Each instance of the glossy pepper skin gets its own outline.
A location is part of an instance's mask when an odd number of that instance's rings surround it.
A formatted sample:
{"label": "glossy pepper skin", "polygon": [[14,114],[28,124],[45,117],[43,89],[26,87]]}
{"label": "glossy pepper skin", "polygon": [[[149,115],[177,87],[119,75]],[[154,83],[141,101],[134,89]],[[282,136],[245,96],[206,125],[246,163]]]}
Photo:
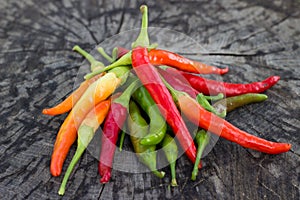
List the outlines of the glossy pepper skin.
{"label": "glossy pepper skin", "polygon": [[133,101],[130,101],[129,108],[129,112],[130,116],[128,119],[128,127],[130,131],[130,138],[133,145],[134,150],[140,161],[148,167],[157,177],[162,178],[164,177],[165,173],[161,171],[161,172],[157,171],[156,166],[156,146],[154,145],[142,145],[140,142],[141,138],[142,138],[147,135],[148,130],[148,126],[146,121],[145,120],[142,116],[138,107]]}
{"label": "glossy pepper skin", "polygon": [[153,99],[159,106],[161,112],[167,122],[173,130],[173,131],[181,145],[182,148],[185,152],[189,159],[194,163],[196,159],[196,148],[192,138],[173,100],[171,95],[161,79],[159,74],[152,64],[151,64],[148,56],[148,52],[147,48],[138,47],[132,50],[132,65],[137,75]]}
{"label": "glossy pepper skin", "polygon": [[137,81],[132,82],[120,96],[114,96],[111,107],[104,123],[103,132],[101,140],[101,148],[100,159],[98,165],[98,171],[101,177],[100,182],[102,183],[106,183],[110,180],[113,161],[115,151],[119,133],[125,122],[127,117],[128,111],[128,106],[131,95],[137,86]]}
{"label": "glossy pepper skin", "polygon": [[147,114],[148,115],[150,120],[149,127],[149,134],[147,135],[142,139],[141,140],[141,144],[146,145],[154,145],[160,143],[163,139],[166,133],[167,127],[166,123],[164,119],[161,115],[159,110],[151,96],[145,87],[139,87],[133,94],[132,96],[133,98]]}
{"label": "glossy pepper skin", "polygon": [[156,65],[165,65],[173,67],[183,71],[201,74],[220,74],[220,75],[224,74],[228,72],[228,68],[221,69],[213,66],[206,65],[206,64],[191,60],[175,53],[164,50],[158,49],[152,49],[149,53],[149,57],[151,64]]}
{"label": "glossy pepper skin", "polygon": [[[236,143],[246,148],[248,148],[262,152],[270,154],[277,154],[286,152],[290,150],[291,145],[286,143],[279,143],[268,141],[264,139],[257,137],[239,129],[231,124],[225,120],[209,112],[204,109],[193,99],[186,95],[178,95],[177,98],[179,106],[181,110],[187,117],[190,121],[202,128],[220,136],[228,140]],[[189,112],[192,108],[193,112]]]}
{"label": "glossy pepper skin", "polygon": [[[219,93],[223,93],[226,97],[235,96],[248,93],[260,93],[265,91],[274,85],[280,80],[280,76],[271,76],[264,80],[259,82],[254,82],[246,84],[234,83],[220,82],[215,80],[207,79],[202,77],[182,72],[180,73],[183,75],[193,88],[206,95],[215,95]],[[168,69],[166,70],[170,71],[173,69]]]}
{"label": "glossy pepper skin", "polygon": [[[104,123],[103,133],[101,141],[101,148],[100,159],[98,165],[98,171],[101,177],[100,181],[101,183],[105,183],[109,182],[111,176],[111,172],[116,145],[117,139],[118,141],[118,136],[121,128],[120,125],[125,123],[127,116],[127,108],[126,108],[120,104],[116,103],[112,103],[112,107],[109,111]],[[116,111],[116,110],[119,112],[113,112],[113,110]]]}
{"label": "glossy pepper skin", "polygon": [[[218,74],[222,75],[228,72],[228,67],[224,68],[225,69],[218,68],[214,66],[210,66],[200,62],[194,61],[182,56],[175,53],[160,49],[151,49],[149,52],[149,57],[151,64],[156,65],[167,65],[175,68],[182,71],[200,74]],[[122,47],[118,47],[118,56],[116,57],[120,58],[124,55],[129,52],[129,50]]]}

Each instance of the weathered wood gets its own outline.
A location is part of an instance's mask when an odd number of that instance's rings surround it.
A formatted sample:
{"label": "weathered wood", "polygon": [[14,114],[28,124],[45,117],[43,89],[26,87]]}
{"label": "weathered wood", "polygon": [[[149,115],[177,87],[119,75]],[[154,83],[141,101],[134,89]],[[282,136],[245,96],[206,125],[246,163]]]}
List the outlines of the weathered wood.
{"label": "weathered wood", "polygon": [[[167,173],[164,179],[160,180],[150,173],[129,173],[113,170],[112,181],[104,186],[100,184],[97,172],[97,160],[87,151],[71,176],[64,199],[161,199],[165,198],[188,199],[300,199],[300,121],[300,80],[299,60],[300,54],[300,1],[231,1],[155,1],[148,2],[150,14],[149,18],[151,26],[171,29],[186,34],[203,46],[204,50],[195,44],[196,49],[181,52],[210,64],[230,67],[230,72],[222,77],[223,80],[233,82],[248,82],[261,80],[270,75],[281,75],[281,81],[265,93],[270,97],[266,102],[243,107],[229,114],[226,119],[243,130],[273,141],[290,142],[293,146],[290,152],[280,155],[268,155],[248,150],[221,138],[214,148],[203,160],[204,166],[195,182],[190,181],[192,165],[184,155],[177,162],[178,188],[169,188],[170,177],[169,168],[163,168]],[[59,103],[78,83],[77,75],[83,60],[79,55],[71,51],[72,47],[77,44],[88,50],[92,50],[96,45],[115,34],[139,27],[140,21],[139,2],[135,1],[59,1],[12,1],[0,1],[0,40],[1,46],[0,55],[0,115],[1,121],[0,154],[1,158],[0,171],[0,199],[60,199],[57,193],[62,177],[51,177],[49,170],[50,158],[57,131],[65,116],[49,117],[41,115],[41,109]],[[75,152],[75,145],[71,150],[70,155]],[[200,57],[192,53],[203,53]],[[65,164],[70,162],[71,156],[69,156]]]}

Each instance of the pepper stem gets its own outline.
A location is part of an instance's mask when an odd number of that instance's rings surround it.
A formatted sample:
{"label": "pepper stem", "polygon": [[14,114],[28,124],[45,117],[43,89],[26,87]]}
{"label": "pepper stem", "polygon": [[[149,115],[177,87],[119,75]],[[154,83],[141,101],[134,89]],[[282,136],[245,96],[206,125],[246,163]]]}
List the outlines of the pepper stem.
{"label": "pepper stem", "polygon": [[76,45],[73,47],[73,51],[76,51],[84,57],[90,62],[91,66],[91,71],[93,71],[98,68],[100,68],[100,69],[104,67],[104,64],[101,62],[96,60],[92,55],[88,53],[77,45]]}
{"label": "pepper stem", "polygon": [[107,54],[103,48],[102,47],[98,47],[97,50],[108,62],[113,63],[113,58]]}
{"label": "pepper stem", "polygon": [[148,47],[150,43],[149,41],[148,32],[148,7],[146,5],[142,5],[140,8],[140,10],[142,14],[142,19],[141,30],[138,37],[136,41],[132,43],[132,48],[134,48],[138,46],[144,47]]}
{"label": "pepper stem", "polygon": [[171,182],[171,186],[178,186],[177,183],[176,178],[176,174],[175,165],[176,161],[170,163],[171,175],[172,179]]}
{"label": "pepper stem", "polygon": [[163,178],[165,176],[165,172],[163,171],[157,171],[156,169],[152,171],[153,174],[160,178]]}
{"label": "pepper stem", "polygon": [[198,168],[200,161],[201,158],[204,150],[207,145],[208,145],[210,137],[208,136],[210,135],[205,132],[207,131],[201,130],[199,131],[198,131],[195,138],[197,143],[198,143],[198,147],[197,152],[196,161],[195,161],[192,173],[191,180],[195,181],[198,174]]}
{"label": "pepper stem", "polygon": [[219,93],[218,95],[213,96],[209,96],[203,95],[206,100],[212,101],[216,101],[220,100],[224,98],[224,94],[223,93]]}
{"label": "pepper stem", "polygon": [[119,150],[121,153],[123,146],[125,137],[125,133],[126,134],[124,130],[122,130],[120,141]]}

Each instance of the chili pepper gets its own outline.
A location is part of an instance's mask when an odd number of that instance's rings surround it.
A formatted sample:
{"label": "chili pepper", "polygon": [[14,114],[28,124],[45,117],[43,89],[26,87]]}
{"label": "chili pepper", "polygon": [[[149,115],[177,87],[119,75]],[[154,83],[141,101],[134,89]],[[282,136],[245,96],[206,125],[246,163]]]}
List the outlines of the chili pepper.
{"label": "chili pepper", "polygon": [[[264,80],[260,82],[254,82],[246,84],[234,83],[221,82],[219,81],[208,79],[198,76],[182,72],[180,73],[186,78],[193,88],[206,95],[214,95],[219,93],[223,93],[226,97],[235,96],[248,93],[259,93],[263,92],[268,89],[274,85],[279,81],[280,77],[278,76],[271,76]],[[172,70],[168,69],[166,70],[169,72]]]}
{"label": "chili pepper", "polygon": [[147,48],[136,47],[132,52],[132,65],[137,75],[140,79],[144,86],[152,97],[155,102],[159,105],[161,111],[167,122],[171,127],[176,135],[183,149],[190,160],[194,162],[196,158],[196,149],[192,138],[173,100],[171,95],[159,76],[159,74],[150,62]]}
{"label": "chili pepper", "polygon": [[86,58],[90,63],[91,65],[91,71],[95,71],[93,70],[104,68],[104,64],[102,62],[98,61],[91,55],[84,50],[82,49],[77,45],[76,44],[73,48],[74,51],[76,51]]}
{"label": "chili pepper", "polygon": [[216,102],[216,103],[213,104],[213,106],[217,111],[218,112],[225,112],[223,111],[229,112],[237,108],[247,104],[265,101],[268,98],[267,95],[254,93],[247,93],[249,94],[245,94],[233,97],[229,97]]}
{"label": "chili pepper", "polygon": [[129,106],[129,112],[130,116],[127,121],[128,122],[128,126],[130,133],[130,137],[134,150],[140,161],[150,169],[157,177],[162,178],[164,177],[165,173],[162,171],[157,171],[156,166],[156,146],[154,145],[144,145],[140,144],[140,139],[147,135],[148,130],[148,126],[145,120],[142,116],[137,105],[132,101],[130,101]]}
{"label": "chili pepper", "polygon": [[167,65],[178,69],[183,71],[195,73],[208,74],[220,74],[220,75],[224,74],[228,72],[228,67],[222,69],[212,66],[206,65],[206,64],[195,61],[189,59],[169,51],[158,49],[154,49],[149,52],[149,57],[151,64],[156,65]]}
{"label": "chili pepper", "polygon": [[95,105],[104,100],[111,95],[120,83],[120,79],[116,77],[115,73],[107,73],[102,77],[89,86],[85,93],[82,96],[70,112],[60,128],[55,142],[51,160],[50,171],[53,176],[60,176],[63,164],[70,148],[76,139],[77,135],[77,129],[80,124],[87,114]]}
{"label": "chili pepper", "polygon": [[[166,134],[162,142],[162,148],[169,163],[170,163],[171,175],[172,179],[171,182],[171,186],[177,186],[176,175],[175,164],[176,166],[176,160],[178,156],[178,150],[177,145],[174,138],[172,137],[168,134]],[[198,164],[197,167],[199,164],[198,162]]]}
{"label": "chili pepper", "polygon": [[69,165],[65,174],[58,193],[60,195],[64,195],[67,182],[70,175],[81,156],[87,147],[94,136],[95,131],[96,131],[105,118],[108,112],[110,105],[110,100],[105,100],[96,105],[95,108],[90,111],[82,122],[78,130],[78,134],[77,147],[76,151]]}
{"label": "chili pepper", "polygon": [[[225,120],[217,116],[201,107],[196,101],[184,93],[175,90],[168,85],[169,90],[171,91],[176,98],[176,100],[181,110],[191,122],[206,130],[208,130],[213,133],[219,135],[224,138],[228,140],[236,143],[246,148],[248,148],[262,152],[270,154],[277,154],[289,151],[292,145],[285,143],[279,143],[268,141],[245,132],[239,129],[231,124]],[[190,112],[192,108],[193,112]]]}
{"label": "chili pepper", "polygon": [[103,75],[101,74],[100,74],[88,80],[86,80],[82,83],[80,85],[74,92],[63,101],[57,105],[51,108],[43,109],[42,113],[44,114],[51,115],[57,115],[65,113],[71,110],[73,106],[77,103],[80,98],[84,93],[89,86],[90,85],[97,80]]}
{"label": "chili pepper", "polygon": [[163,139],[165,135],[167,128],[167,127],[166,123],[164,119],[161,115],[159,110],[151,96],[145,87],[139,87],[133,94],[132,96],[133,98],[147,114],[148,115],[150,120],[149,127],[149,134],[147,135],[142,139],[141,140],[141,144],[146,145],[154,145],[160,143]]}
{"label": "chili pepper", "polygon": [[209,144],[209,141],[210,137],[208,133],[202,129],[203,130],[198,131],[195,138],[196,142],[198,145],[197,152],[197,156],[193,169],[192,173],[191,180],[196,180],[196,176],[198,175],[198,166],[200,162],[200,160],[204,151],[205,147]]}
{"label": "chili pepper", "polygon": [[128,106],[131,95],[138,85],[137,79],[129,85],[129,86],[120,96],[114,99],[112,103],[111,108],[107,116],[104,124],[102,137],[101,140],[101,150],[99,162],[98,166],[98,170],[101,177],[100,182],[103,183],[107,183],[110,179],[111,175],[111,171],[114,155],[116,144],[120,130],[125,122],[127,115],[128,110]]}

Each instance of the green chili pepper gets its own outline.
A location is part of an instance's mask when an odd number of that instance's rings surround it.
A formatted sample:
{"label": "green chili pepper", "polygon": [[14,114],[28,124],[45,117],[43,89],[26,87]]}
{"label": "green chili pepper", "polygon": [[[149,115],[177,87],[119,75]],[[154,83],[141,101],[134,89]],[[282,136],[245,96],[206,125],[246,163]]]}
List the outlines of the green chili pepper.
{"label": "green chili pepper", "polygon": [[178,156],[178,148],[174,138],[172,137],[168,134],[166,134],[162,142],[163,150],[167,159],[170,164],[171,174],[172,179],[171,182],[171,186],[177,186],[176,175],[175,164],[176,166],[176,160]]}
{"label": "green chili pepper", "polygon": [[217,112],[215,108],[210,104],[205,96],[201,93],[198,94],[196,99],[199,104],[205,109],[208,111],[209,111],[221,117],[225,117],[226,113],[226,110],[225,110],[221,112]]}
{"label": "green chili pepper", "polygon": [[84,50],[82,49],[77,45],[76,44],[73,48],[73,51],[76,51],[86,58],[90,63],[91,65],[91,71],[93,71],[97,69],[101,69],[105,67],[103,63],[99,61],[98,61],[91,55]]}
{"label": "green chili pepper", "polygon": [[140,144],[140,140],[145,136],[146,136],[148,131],[148,127],[147,123],[144,118],[143,118],[137,105],[132,101],[130,101],[129,106],[129,112],[130,116],[128,119],[128,126],[130,133],[130,138],[133,145],[134,150],[138,157],[140,161],[150,169],[157,177],[162,178],[164,177],[165,173],[162,171],[158,171],[156,168],[156,150],[155,152],[156,147],[155,145],[149,146],[144,145]]}
{"label": "green chili pepper", "polygon": [[139,87],[133,94],[133,99],[140,105],[142,109],[146,112],[150,119],[149,130],[149,134],[142,139],[140,140],[141,144],[146,145],[154,145],[160,143],[163,139],[165,135],[167,128],[167,127],[166,123],[164,119],[161,115],[159,110],[151,96],[145,87]]}
{"label": "green chili pepper", "polygon": [[226,111],[227,112],[229,112],[239,107],[243,106],[247,104],[265,101],[268,98],[267,95],[255,93],[247,93],[249,94],[238,95],[240,96],[229,97],[216,102],[216,103],[213,104],[213,106],[218,113]]}
{"label": "green chili pepper", "polygon": [[208,133],[207,134],[205,130],[201,130],[197,132],[195,139],[198,145],[197,151],[197,155],[196,159],[192,173],[191,180],[196,180],[196,177],[198,173],[198,168],[200,161],[201,158],[204,150],[207,145],[208,145],[210,137]]}

